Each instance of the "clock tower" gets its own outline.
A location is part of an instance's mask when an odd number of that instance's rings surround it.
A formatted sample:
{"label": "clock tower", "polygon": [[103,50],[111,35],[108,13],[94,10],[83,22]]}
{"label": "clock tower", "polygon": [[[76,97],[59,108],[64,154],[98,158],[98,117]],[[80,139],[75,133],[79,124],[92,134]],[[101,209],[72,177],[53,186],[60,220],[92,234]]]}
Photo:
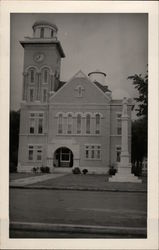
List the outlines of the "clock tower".
{"label": "clock tower", "polygon": [[24,59],[23,82],[23,96],[22,98],[24,102],[30,103],[47,103],[51,93],[57,89],[60,77],[60,73],[61,59],[65,57],[62,47],[60,43],[57,38],[57,33],[58,29],[56,25],[45,21],[39,21],[34,23],[32,27],[33,29],[33,37],[25,37],[25,40],[20,42],[24,49]]}

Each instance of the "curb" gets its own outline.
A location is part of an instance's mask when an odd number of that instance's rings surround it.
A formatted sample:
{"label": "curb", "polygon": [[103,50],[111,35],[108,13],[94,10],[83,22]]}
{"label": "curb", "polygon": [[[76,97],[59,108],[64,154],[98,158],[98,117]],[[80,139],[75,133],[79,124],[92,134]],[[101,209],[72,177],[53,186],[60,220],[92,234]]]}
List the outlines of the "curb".
{"label": "curb", "polygon": [[147,234],[147,230],[146,228],[126,227],[104,226],[82,225],[68,224],[58,224],[38,223],[18,222],[12,221],[14,222],[10,222],[10,229],[13,230],[30,231],[41,232],[39,231],[48,232],[56,232],[63,233],[61,232],[74,233],[99,234],[116,235],[120,235],[124,236],[130,235],[135,236],[139,236],[139,235],[145,238]]}
{"label": "curb", "polygon": [[143,193],[147,193],[147,191],[145,190],[132,190],[128,189],[130,190],[118,189],[109,189],[105,188],[107,189],[101,188],[91,188],[87,187],[89,188],[81,187],[82,188],[78,187],[63,187],[47,186],[39,186],[41,185],[33,186],[28,186],[12,185],[12,184],[8,187],[18,189],[36,189],[53,190],[63,190],[80,191],[93,191],[106,192],[104,191],[111,192],[127,192],[140,193],[138,192]]}

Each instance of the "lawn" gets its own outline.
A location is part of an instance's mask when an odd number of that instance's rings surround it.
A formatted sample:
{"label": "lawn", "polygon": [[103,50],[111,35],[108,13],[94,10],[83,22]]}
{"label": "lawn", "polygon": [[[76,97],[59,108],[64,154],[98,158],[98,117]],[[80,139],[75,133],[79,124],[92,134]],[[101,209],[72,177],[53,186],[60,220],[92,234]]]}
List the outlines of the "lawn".
{"label": "lawn", "polygon": [[43,173],[10,173],[9,177],[10,181],[23,178],[27,178],[35,176],[43,175]]}
{"label": "lawn", "polygon": [[143,181],[142,183],[116,183],[108,182],[108,180],[109,176],[103,175],[78,175],[68,174],[66,175],[58,178],[52,179],[34,184],[30,185],[31,186],[53,187],[58,188],[73,188],[71,189],[81,188],[92,189],[90,188],[98,189],[117,190],[142,191],[146,191],[147,189],[146,177],[142,177]]}

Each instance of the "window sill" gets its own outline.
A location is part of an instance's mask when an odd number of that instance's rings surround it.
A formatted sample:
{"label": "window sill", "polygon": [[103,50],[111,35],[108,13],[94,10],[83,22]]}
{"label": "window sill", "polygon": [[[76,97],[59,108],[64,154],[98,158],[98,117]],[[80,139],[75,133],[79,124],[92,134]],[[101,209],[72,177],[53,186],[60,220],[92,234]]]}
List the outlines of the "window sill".
{"label": "window sill", "polygon": [[80,136],[78,137],[86,136],[84,137],[89,136],[87,137],[92,136],[96,136],[94,137],[103,136],[100,134],[56,134],[56,136],[77,136],[75,137]]}

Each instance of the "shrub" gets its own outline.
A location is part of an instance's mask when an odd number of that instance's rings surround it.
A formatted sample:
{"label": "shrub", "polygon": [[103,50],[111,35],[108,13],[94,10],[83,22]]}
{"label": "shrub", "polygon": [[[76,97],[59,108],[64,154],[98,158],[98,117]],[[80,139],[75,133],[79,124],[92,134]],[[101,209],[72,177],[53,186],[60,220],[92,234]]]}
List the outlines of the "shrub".
{"label": "shrub", "polygon": [[111,166],[110,166],[109,170],[108,174],[109,172],[109,175],[115,175],[117,171],[115,167],[113,165]]}
{"label": "shrub", "polygon": [[47,167],[42,167],[44,166],[40,167],[40,171],[43,173],[50,173],[50,168],[46,166]]}
{"label": "shrub", "polygon": [[37,173],[39,169],[39,167],[33,167],[32,171],[34,172],[32,173]]}
{"label": "shrub", "polygon": [[73,174],[81,174],[81,172],[79,168],[78,167],[74,167],[76,168],[72,169]]}
{"label": "shrub", "polygon": [[141,166],[137,166],[133,165],[132,168],[131,172],[136,176],[141,176],[142,174],[142,166],[140,165]]}
{"label": "shrub", "polygon": [[82,171],[84,175],[88,173],[88,170],[87,169],[83,169]]}

